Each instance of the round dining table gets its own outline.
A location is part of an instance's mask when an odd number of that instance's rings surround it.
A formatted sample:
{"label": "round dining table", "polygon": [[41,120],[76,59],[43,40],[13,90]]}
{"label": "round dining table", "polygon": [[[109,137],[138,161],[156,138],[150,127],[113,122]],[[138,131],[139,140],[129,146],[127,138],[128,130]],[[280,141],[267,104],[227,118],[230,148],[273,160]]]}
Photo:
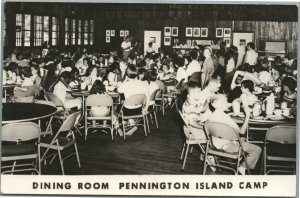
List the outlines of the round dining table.
{"label": "round dining table", "polygon": [[55,114],[57,110],[57,108],[53,106],[45,104],[33,103],[3,103],[2,106],[2,124],[7,124],[12,123],[23,122],[39,120],[49,117]]}

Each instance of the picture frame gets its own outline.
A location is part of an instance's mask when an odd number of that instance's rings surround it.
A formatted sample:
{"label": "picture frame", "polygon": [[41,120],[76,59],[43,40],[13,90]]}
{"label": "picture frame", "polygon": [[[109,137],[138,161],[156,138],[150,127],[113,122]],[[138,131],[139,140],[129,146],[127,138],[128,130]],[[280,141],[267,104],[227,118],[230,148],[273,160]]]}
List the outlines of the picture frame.
{"label": "picture frame", "polygon": [[218,38],[222,38],[223,36],[223,28],[216,28],[216,37]]}
{"label": "picture frame", "polygon": [[109,37],[111,35],[111,31],[110,30],[106,30],[106,37]]}
{"label": "picture frame", "polygon": [[124,30],[120,30],[120,37],[124,37],[125,35],[125,31]]}
{"label": "picture frame", "polygon": [[231,37],[231,28],[224,28],[224,37]]}
{"label": "picture frame", "polygon": [[171,44],[171,37],[164,37],[164,46],[170,46]]}
{"label": "picture frame", "polygon": [[115,36],[115,30],[111,30],[110,32],[110,36],[113,37]]}
{"label": "picture frame", "polygon": [[106,43],[110,43],[110,37],[106,37]]}
{"label": "picture frame", "polygon": [[125,30],[124,34],[125,36],[129,36],[129,30]]}
{"label": "picture frame", "polygon": [[201,28],[201,37],[208,37],[208,28]]}
{"label": "picture frame", "polygon": [[187,27],[186,30],[186,36],[188,37],[192,37],[193,33],[193,28],[191,27]]}
{"label": "picture frame", "polygon": [[156,37],[150,37],[150,42],[155,43],[156,43]]}
{"label": "picture frame", "polygon": [[226,44],[226,47],[230,47],[231,43],[231,38],[223,38],[223,42],[227,43]]}
{"label": "picture frame", "polygon": [[164,27],[164,36],[171,36],[171,27]]}
{"label": "picture frame", "polygon": [[201,33],[200,32],[201,29],[197,27],[194,27],[193,30],[193,37],[200,37]]}
{"label": "picture frame", "polygon": [[172,36],[178,36],[178,27],[172,27]]}

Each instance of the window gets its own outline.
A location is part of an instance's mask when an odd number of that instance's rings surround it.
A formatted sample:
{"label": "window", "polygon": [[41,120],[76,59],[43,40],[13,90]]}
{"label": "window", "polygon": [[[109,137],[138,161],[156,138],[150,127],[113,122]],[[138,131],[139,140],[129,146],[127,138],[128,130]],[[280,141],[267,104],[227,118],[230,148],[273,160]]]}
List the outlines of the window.
{"label": "window", "polygon": [[34,46],[41,46],[45,41],[49,41],[49,16],[34,16]]}
{"label": "window", "polygon": [[75,45],[76,43],[75,33],[76,29],[76,21],[77,20],[73,19],[70,21],[72,22],[71,27],[71,45]]}
{"label": "window", "polygon": [[65,20],[65,45],[69,45],[69,37],[70,39],[69,34],[70,34],[69,29],[69,20],[67,17]]}
{"label": "window", "polygon": [[7,31],[6,18],[5,14],[4,13],[3,20],[3,46],[6,46],[7,36],[6,29]]}
{"label": "window", "polygon": [[16,14],[16,46],[30,46],[31,26],[31,15],[25,14]]}
{"label": "window", "polygon": [[84,45],[88,45],[89,43],[89,21],[88,20],[84,20]]}
{"label": "window", "polygon": [[77,25],[78,31],[78,37],[77,44],[80,45],[81,45],[82,33],[82,21],[80,20],[78,20],[78,27]]}
{"label": "window", "polygon": [[59,32],[58,19],[57,17],[52,17],[52,43],[51,43],[53,46],[58,44],[58,36]]}
{"label": "window", "polygon": [[94,41],[94,21],[92,20],[90,20],[90,43],[88,44],[93,45]]}

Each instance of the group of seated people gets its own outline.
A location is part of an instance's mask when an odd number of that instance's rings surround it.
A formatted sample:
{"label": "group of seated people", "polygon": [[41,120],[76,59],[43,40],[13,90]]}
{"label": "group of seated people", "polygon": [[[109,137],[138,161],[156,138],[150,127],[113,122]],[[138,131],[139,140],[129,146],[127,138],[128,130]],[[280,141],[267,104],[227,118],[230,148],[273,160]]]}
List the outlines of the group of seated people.
{"label": "group of seated people", "polygon": [[[72,55],[68,52],[51,49],[43,56],[33,53],[28,59],[30,64],[24,66],[24,61],[17,58],[16,50],[6,60],[3,75],[4,84],[11,82],[19,83],[14,92],[14,97],[24,97],[33,96],[40,99],[42,92],[53,92],[63,103],[66,108],[73,108],[80,109],[82,104],[81,98],[75,98],[70,93],[72,87],[90,91],[90,94],[106,94],[112,90],[125,95],[125,99],[136,94],[144,94],[147,98],[147,104],[150,104],[150,96],[157,90],[167,90],[180,82],[182,93],[187,93],[182,108],[183,114],[187,117],[192,128],[200,138],[206,138],[202,129],[203,123],[209,120],[224,122],[237,129],[241,134],[245,133],[250,114],[249,108],[258,98],[253,92],[260,89],[271,91],[278,95],[278,101],[287,101],[290,107],[296,108],[297,78],[297,60],[290,57],[283,59],[276,57],[274,62],[270,64],[264,60],[260,60],[254,49],[254,43],[248,43],[246,56],[242,65],[236,66],[238,52],[235,46],[227,48],[223,45],[219,50],[215,51],[209,46],[195,49],[188,56],[179,52],[172,54],[167,54],[160,48],[157,53],[138,54],[131,53],[125,58],[112,51],[108,59],[98,54],[88,53],[86,49],[78,50]],[[239,101],[244,106],[245,120],[241,128],[226,114],[228,102]],[[248,154],[247,161],[250,168],[254,168],[260,155],[261,150],[258,146],[245,142],[244,148]],[[216,146],[225,150],[235,150],[237,146],[223,142],[218,142]],[[94,115],[102,116],[109,113],[106,108],[97,108],[91,111]],[[117,125],[116,130],[122,135],[122,131]],[[240,168],[243,173],[245,169],[244,163]],[[107,61],[109,66],[104,66]]]}

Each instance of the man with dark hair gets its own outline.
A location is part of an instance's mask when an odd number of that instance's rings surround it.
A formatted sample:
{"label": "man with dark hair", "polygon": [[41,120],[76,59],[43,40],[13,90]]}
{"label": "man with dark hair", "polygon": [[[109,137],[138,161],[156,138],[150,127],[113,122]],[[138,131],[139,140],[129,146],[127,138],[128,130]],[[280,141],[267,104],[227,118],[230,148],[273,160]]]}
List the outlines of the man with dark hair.
{"label": "man with dark hair", "polygon": [[256,97],[252,92],[254,91],[254,83],[250,80],[243,80],[241,83],[241,89],[242,93],[240,97],[234,100],[235,101],[242,103],[244,107],[250,105],[251,107],[254,103],[254,102],[258,101],[257,95]]}
{"label": "man with dark hair", "polygon": [[201,70],[201,66],[199,62],[197,61],[198,55],[198,53],[196,51],[192,51],[191,54],[192,61],[190,63],[187,67],[186,74],[187,77],[192,75],[195,72],[200,72]]}
{"label": "man with dark hair", "polygon": [[250,65],[256,65],[257,63],[258,54],[257,53],[255,50],[255,44],[252,42],[247,43],[247,47],[246,45],[247,50],[244,61],[244,63],[248,63]]}

